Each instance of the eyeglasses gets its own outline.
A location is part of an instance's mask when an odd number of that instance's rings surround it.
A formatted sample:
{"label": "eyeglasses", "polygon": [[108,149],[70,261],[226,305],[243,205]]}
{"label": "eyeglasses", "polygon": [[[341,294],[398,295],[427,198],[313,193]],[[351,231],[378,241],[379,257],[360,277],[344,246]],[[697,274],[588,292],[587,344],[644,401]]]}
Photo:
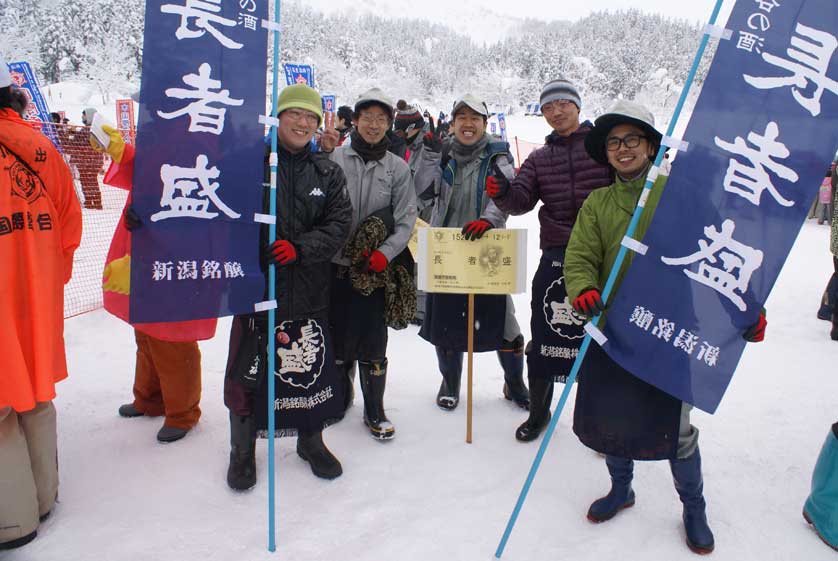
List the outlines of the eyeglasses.
{"label": "eyeglasses", "polygon": [[298,122],[304,119],[307,123],[317,126],[319,123],[319,117],[315,114],[311,112],[300,111],[293,109],[289,109],[282,113],[288,117],[292,120]]}
{"label": "eyeglasses", "polygon": [[621,145],[625,145],[628,148],[635,148],[639,146],[642,140],[646,140],[648,137],[636,134],[629,134],[622,138],[616,137],[609,137],[606,141],[606,147],[608,151],[616,151],[620,149]]}
{"label": "eyeglasses", "polygon": [[567,110],[571,105],[575,106],[574,102],[567,100],[555,100],[541,106],[541,110],[542,114],[547,113],[551,113],[555,112],[559,110]]}
{"label": "eyeglasses", "polygon": [[390,120],[385,116],[373,117],[367,116],[359,118],[359,122],[367,125],[371,125],[386,126]]}

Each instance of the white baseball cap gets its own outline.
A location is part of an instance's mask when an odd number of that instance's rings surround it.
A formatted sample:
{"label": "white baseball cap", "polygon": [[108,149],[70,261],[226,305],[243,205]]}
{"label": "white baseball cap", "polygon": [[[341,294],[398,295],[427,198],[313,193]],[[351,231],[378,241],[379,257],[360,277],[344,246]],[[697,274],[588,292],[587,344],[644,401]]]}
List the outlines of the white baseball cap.
{"label": "white baseball cap", "polygon": [[8,67],[4,58],[0,55],[0,88],[4,88],[12,85],[11,76]]}

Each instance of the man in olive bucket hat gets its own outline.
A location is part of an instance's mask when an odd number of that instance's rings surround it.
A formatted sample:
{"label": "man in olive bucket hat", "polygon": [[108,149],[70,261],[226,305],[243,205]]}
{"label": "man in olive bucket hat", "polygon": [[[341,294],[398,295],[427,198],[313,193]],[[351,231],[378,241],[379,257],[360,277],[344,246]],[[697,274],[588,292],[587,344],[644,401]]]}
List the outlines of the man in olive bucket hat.
{"label": "man in olive bucket hat", "polygon": [[[605,522],[636,502],[632,485],[634,460],[668,460],[676,489],[683,504],[683,521],[688,546],[694,553],[705,554],[714,550],[714,536],[707,523],[697,428],[690,423],[691,406],[638,378],[614,362],[598,344],[591,344],[579,373],[573,428],[582,443],[605,456],[612,483],[610,493],[591,504],[586,517],[593,522]],[[598,118],[585,140],[585,148],[593,159],[612,168],[616,178],[610,186],[593,191],[583,204],[570,238],[565,257],[565,275],[568,293],[578,314],[591,317],[605,311],[600,293],[612,268],[662,139],[650,111],[637,103],[621,100],[616,102],[608,113]],[[660,175],[654,184],[634,234],[634,239],[641,240],[649,227],[668,177]],[[756,323],[742,334],[748,342],[760,342],[764,338],[766,323],[764,311]],[[612,298],[617,296],[622,278],[621,274],[615,283]],[[621,269],[627,270],[632,258],[630,252]],[[606,311],[600,321],[600,329],[607,320]]]}

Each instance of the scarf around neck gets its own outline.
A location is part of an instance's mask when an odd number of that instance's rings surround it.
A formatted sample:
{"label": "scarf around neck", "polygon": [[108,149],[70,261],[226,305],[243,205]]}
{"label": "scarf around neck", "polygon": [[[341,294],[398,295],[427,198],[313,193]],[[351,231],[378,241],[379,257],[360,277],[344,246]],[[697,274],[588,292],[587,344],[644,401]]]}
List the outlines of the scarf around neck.
{"label": "scarf around neck", "polygon": [[455,136],[452,142],[451,151],[453,158],[460,164],[466,163],[472,160],[483,151],[490,141],[490,136],[484,133],[483,137],[478,141],[471,145],[465,145],[458,141]]}
{"label": "scarf around neck", "polygon": [[351,147],[361,156],[365,163],[371,161],[377,161],[382,159],[385,155],[390,145],[390,139],[385,135],[383,139],[378,143],[374,145],[367,143],[361,136],[357,130],[353,130],[350,136]]}

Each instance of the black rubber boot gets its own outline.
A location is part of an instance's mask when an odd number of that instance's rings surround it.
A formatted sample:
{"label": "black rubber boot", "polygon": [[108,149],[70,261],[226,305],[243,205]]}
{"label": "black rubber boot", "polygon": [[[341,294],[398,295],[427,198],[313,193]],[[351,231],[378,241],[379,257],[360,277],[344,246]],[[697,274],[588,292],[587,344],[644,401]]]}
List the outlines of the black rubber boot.
{"label": "black rubber boot", "polygon": [[838,273],[834,273],[831,277],[825,290],[822,297],[821,305],[817,313],[818,319],[829,321],[831,318],[834,311],[835,297],[836,293],[838,290]]}
{"label": "black rubber boot", "polygon": [[231,489],[239,491],[248,490],[255,486],[256,482],[255,447],[255,428],[252,416],[239,416],[230,411],[231,446],[230,459],[227,475],[227,483]]}
{"label": "black rubber boot", "polygon": [[342,467],[340,463],[337,459],[326,447],[322,439],[322,431],[310,433],[301,431],[298,433],[297,446],[297,453],[301,458],[309,463],[312,471],[315,476],[325,479],[334,479],[342,475]]}
{"label": "black rubber boot", "polygon": [[356,361],[349,363],[342,361],[336,361],[336,365],[341,375],[341,379],[344,384],[344,406],[343,410],[344,414],[353,405],[354,399],[354,386],[356,374]]}
{"label": "black rubber boot", "polygon": [[701,461],[699,449],[697,447],[695,451],[690,457],[684,459],[670,460],[670,465],[676,489],[683,504],[683,521],[685,529],[687,546],[696,554],[708,554],[714,550],[714,536],[708,525],[706,517],[706,505],[703,495],[703,479],[701,471]]}
{"label": "black rubber boot", "polygon": [[504,371],[504,381],[503,394],[506,399],[510,400],[523,409],[528,410],[530,405],[530,395],[528,390],[523,381],[524,361],[524,339],[523,335],[519,335],[514,341],[504,341],[502,349],[497,352],[500,363]]}
{"label": "black rubber boot", "polygon": [[554,388],[554,382],[538,377],[529,376],[530,403],[529,416],[527,420],[516,429],[515,436],[518,441],[525,442],[529,442],[537,439],[549,422],[551,418],[551,405]]}
{"label": "black rubber boot", "polygon": [[606,456],[606,462],[611,478],[612,484],[610,492],[605,496],[592,503],[586,517],[592,522],[598,523],[606,521],[614,517],[618,512],[635,504],[635,495],[631,487],[631,482],[633,478],[633,460],[611,456]]}
{"label": "black rubber boot", "polygon": [[368,427],[373,438],[380,440],[388,440],[393,438],[395,434],[395,429],[392,423],[387,419],[383,404],[383,398],[386,384],[387,364],[386,358],[381,361],[370,362],[358,361],[359,366],[361,387],[364,400],[364,423]]}
{"label": "black rubber boot", "polygon": [[439,368],[442,375],[442,381],[437,395],[436,402],[439,407],[446,410],[454,410],[458,405],[460,392],[463,362],[463,353],[438,347],[435,347],[438,359]]}

